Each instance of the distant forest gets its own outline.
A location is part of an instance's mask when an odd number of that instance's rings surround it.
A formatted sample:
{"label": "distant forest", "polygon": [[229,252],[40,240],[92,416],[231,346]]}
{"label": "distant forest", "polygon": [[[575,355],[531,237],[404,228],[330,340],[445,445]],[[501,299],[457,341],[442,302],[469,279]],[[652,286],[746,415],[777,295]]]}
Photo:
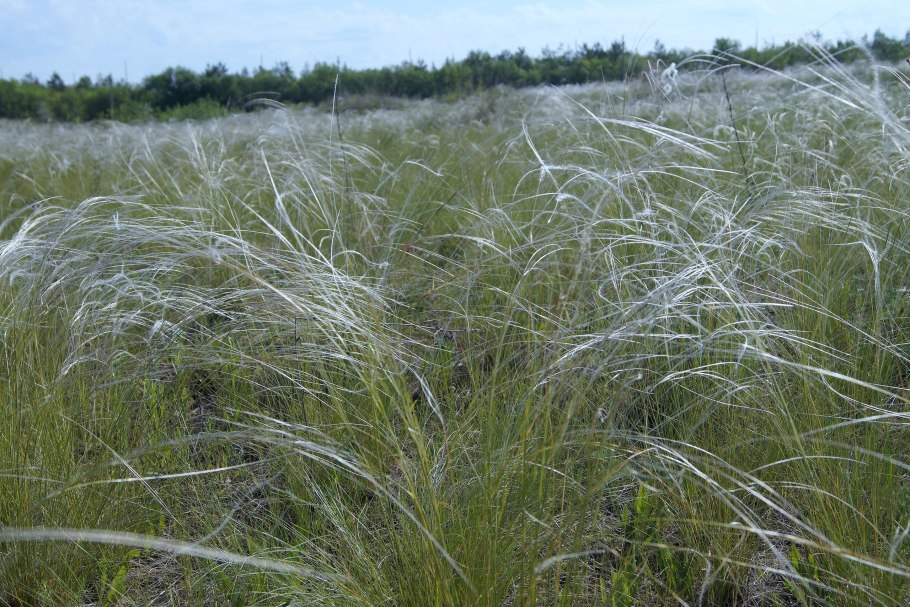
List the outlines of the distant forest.
{"label": "distant forest", "polygon": [[[441,66],[429,66],[421,60],[383,68],[355,70],[339,64],[318,63],[297,73],[284,61],[272,67],[231,73],[223,63],[209,65],[201,74],[182,67],[171,67],[136,84],[114,80],[113,76],[83,77],[69,85],[56,73],[45,83],[29,74],[22,79],[0,79],[0,118],[80,122],[102,119],[125,121],[178,118],[202,118],[251,109],[268,104],[331,103],[336,95],[362,99],[365,104],[378,104],[389,98],[454,98],[499,85],[515,87],[572,84],[639,77],[647,69],[663,69],[675,62],[680,71],[705,64],[690,58],[700,55],[696,51],[667,49],[658,41],[650,52],[643,54],[630,50],[622,39],[605,47],[598,43],[573,49],[544,49],[539,57],[532,57],[522,48],[493,55],[475,50],[460,61],[448,60]],[[817,48],[794,43],[744,48],[735,39],[719,38],[711,52],[715,55],[740,57],[744,68],[756,70],[758,65],[774,69],[818,61]],[[849,40],[822,44],[818,47],[844,64],[871,57],[884,62],[903,62],[910,51],[910,32],[900,41],[877,31],[870,40],[866,35],[859,43]]]}

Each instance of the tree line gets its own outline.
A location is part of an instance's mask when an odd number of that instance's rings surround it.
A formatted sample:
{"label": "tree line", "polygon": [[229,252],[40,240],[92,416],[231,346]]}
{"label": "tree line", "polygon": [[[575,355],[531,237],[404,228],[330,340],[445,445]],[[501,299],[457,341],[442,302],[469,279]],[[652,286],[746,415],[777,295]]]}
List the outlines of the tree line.
{"label": "tree line", "polygon": [[[337,95],[418,98],[460,96],[500,85],[515,87],[572,84],[637,77],[645,70],[677,64],[680,71],[702,63],[690,59],[700,54],[689,49],[667,49],[658,40],[647,54],[630,50],[622,39],[603,46],[599,43],[571,49],[544,49],[540,56],[532,57],[522,48],[497,54],[474,50],[461,60],[448,60],[440,66],[429,66],[420,60],[387,67],[355,70],[341,64],[317,63],[297,73],[284,61],[270,68],[232,72],[222,63],[210,65],[200,73],[181,67],[171,67],[136,84],[114,80],[112,76],[84,77],[69,85],[55,72],[46,83],[29,74],[21,79],[0,79],[0,118],[82,122],[104,118],[125,121],[176,118],[203,118],[275,103],[330,103]],[[737,40],[718,38],[711,52],[714,56],[736,55],[747,69],[763,66],[775,69],[818,60],[813,47],[790,42],[774,45],[743,47]],[[910,50],[910,31],[901,41],[877,30],[870,40],[866,35],[858,44],[847,39],[818,45],[839,62],[847,63],[871,57],[878,61],[897,62],[905,60]]]}

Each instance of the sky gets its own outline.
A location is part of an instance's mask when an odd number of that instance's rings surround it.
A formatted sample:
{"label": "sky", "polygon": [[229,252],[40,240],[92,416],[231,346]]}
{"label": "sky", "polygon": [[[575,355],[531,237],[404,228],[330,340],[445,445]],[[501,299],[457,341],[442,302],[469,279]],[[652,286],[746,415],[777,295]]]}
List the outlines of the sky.
{"label": "sky", "polygon": [[910,3],[891,0],[739,0],[734,2],[715,0],[537,0],[462,1],[394,0],[372,2],[263,0],[0,0],[0,78],[21,78],[29,72],[45,82],[55,71],[69,84],[84,74],[93,78],[106,73],[133,82],[178,64],[200,72],[208,65],[222,62],[233,72],[287,61],[296,72],[317,62],[339,62],[353,68],[379,67],[420,60],[438,65],[448,58],[461,59],[472,49],[494,53],[521,48],[538,57],[544,48],[557,49],[624,39],[628,47],[646,53],[658,39],[668,48],[710,49],[718,36],[738,39],[746,46],[795,41],[811,32],[820,32],[825,39],[859,38],[878,29],[901,40],[910,27]]}

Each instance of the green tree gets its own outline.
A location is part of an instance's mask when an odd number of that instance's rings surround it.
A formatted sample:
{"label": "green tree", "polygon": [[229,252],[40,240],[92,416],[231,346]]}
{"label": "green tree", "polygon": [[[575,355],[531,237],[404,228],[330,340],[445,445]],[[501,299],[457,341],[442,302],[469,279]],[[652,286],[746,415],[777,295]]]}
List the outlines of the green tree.
{"label": "green tree", "polygon": [[712,51],[715,54],[723,53],[732,54],[737,54],[741,49],[741,45],[739,41],[731,38],[722,37],[716,39],[714,43],[714,47]]}
{"label": "green tree", "polygon": [[869,48],[876,59],[883,61],[897,62],[906,58],[907,50],[905,45],[902,41],[895,38],[891,38],[885,34],[880,30],[876,30]]}
{"label": "green tree", "polygon": [[66,86],[61,76],[55,71],[47,82],[47,87],[54,91],[63,91],[66,87]]}

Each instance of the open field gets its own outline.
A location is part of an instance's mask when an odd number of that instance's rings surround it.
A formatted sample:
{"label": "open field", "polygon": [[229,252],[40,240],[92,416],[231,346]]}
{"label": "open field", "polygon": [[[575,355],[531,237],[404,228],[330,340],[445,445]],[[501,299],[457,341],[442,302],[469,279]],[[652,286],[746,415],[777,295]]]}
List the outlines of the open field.
{"label": "open field", "polygon": [[856,63],[847,71],[829,64],[778,74],[705,69],[669,78],[559,89],[493,90],[457,102],[339,99],[334,112],[312,109],[270,110],[194,123],[58,125],[0,121],[0,605],[865,605],[910,603],[910,173],[909,89],[897,71]]}

